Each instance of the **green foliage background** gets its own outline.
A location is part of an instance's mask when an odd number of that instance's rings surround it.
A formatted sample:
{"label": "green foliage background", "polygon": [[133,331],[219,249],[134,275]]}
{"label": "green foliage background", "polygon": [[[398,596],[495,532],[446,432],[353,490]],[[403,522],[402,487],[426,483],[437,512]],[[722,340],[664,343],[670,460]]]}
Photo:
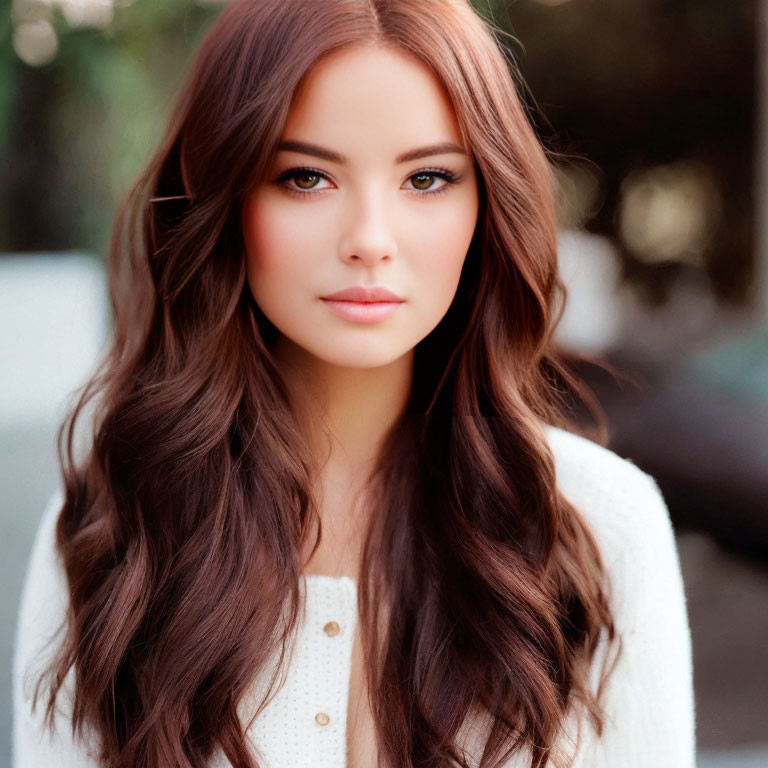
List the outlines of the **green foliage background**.
{"label": "green foliage background", "polygon": [[0,184],[3,216],[0,220],[0,251],[79,249],[105,254],[115,206],[150,156],[160,138],[177,89],[208,26],[219,12],[219,6],[202,7],[187,0],[138,0],[129,6],[116,8],[115,19],[107,28],[69,28],[61,16],[54,18],[60,49],[52,63],[33,68],[20,61],[13,50],[10,8],[0,16],[2,51],[0,75],[0,151],[6,171]]}

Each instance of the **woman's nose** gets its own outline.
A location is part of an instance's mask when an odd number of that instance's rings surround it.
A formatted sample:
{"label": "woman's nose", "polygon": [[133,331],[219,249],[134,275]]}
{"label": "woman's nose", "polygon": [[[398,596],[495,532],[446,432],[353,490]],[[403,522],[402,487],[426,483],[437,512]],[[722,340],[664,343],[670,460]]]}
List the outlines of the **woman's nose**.
{"label": "woman's nose", "polygon": [[339,242],[339,255],[344,261],[374,264],[380,261],[393,259],[396,255],[396,240],[394,235],[393,206],[388,205],[383,193],[369,193],[359,197],[350,205],[345,215],[346,226]]}

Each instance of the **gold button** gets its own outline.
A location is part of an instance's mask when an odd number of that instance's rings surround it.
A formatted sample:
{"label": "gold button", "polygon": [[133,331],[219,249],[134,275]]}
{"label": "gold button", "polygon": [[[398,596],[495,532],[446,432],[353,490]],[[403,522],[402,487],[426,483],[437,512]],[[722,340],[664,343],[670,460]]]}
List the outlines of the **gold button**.
{"label": "gold button", "polygon": [[324,726],[328,724],[330,720],[329,715],[323,712],[319,712],[314,716],[316,721],[319,725]]}
{"label": "gold button", "polygon": [[323,630],[328,636],[333,636],[337,635],[340,631],[340,627],[338,623],[334,621],[330,621],[324,625]]}

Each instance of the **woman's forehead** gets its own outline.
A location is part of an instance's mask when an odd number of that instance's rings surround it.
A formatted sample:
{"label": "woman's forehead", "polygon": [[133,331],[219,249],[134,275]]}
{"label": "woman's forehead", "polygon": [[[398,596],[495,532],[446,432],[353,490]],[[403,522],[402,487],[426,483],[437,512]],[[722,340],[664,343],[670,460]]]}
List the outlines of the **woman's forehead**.
{"label": "woman's forehead", "polygon": [[429,68],[416,57],[398,50],[376,46],[349,48],[329,54],[318,61],[301,82],[294,96],[283,132],[283,142],[312,142],[353,160],[355,153],[370,148],[378,154],[391,154],[393,160],[404,153],[426,145],[443,144],[462,145],[461,136],[452,105],[439,81]]}

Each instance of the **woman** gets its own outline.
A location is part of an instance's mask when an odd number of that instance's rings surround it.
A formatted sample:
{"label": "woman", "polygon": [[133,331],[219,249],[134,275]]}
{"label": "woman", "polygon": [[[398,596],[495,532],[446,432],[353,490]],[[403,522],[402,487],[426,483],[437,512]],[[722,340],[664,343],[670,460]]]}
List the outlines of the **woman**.
{"label": "woman", "polygon": [[[64,487],[47,508],[35,545],[21,611],[15,670],[15,765],[141,767],[371,766],[693,766],[693,721],[689,638],[681,578],[667,511],[654,481],[626,460],[555,425],[559,366],[550,341],[560,305],[551,168],[528,122],[491,28],[461,0],[239,0],[227,6],[202,46],[159,151],[118,217],[110,256],[110,285],[116,322],[112,352],[60,432]],[[75,420],[97,394],[93,439],[79,461],[73,455]],[[64,634],[44,649],[41,642],[60,626]]]}

